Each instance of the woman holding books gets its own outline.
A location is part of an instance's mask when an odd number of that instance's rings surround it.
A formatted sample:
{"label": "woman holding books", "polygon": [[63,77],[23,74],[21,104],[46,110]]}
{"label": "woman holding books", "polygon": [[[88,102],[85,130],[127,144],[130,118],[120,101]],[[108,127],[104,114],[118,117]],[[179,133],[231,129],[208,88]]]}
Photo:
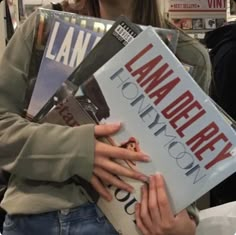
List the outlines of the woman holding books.
{"label": "woman holding books", "polygon": [[[143,174],[126,168],[116,163],[113,159],[123,159],[133,161],[148,161],[149,157],[140,152],[136,152],[108,145],[100,141],[101,137],[109,136],[120,130],[120,124],[100,125],[86,125],[73,128],[51,124],[39,124],[30,122],[23,117],[25,104],[29,103],[27,93],[34,78],[29,76],[29,72],[32,68],[31,59],[34,40],[34,33],[37,26],[36,21],[37,14],[33,13],[16,32],[7,47],[0,63],[0,167],[11,174],[7,189],[0,206],[7,212],[3,231],[3,235],[36,235],[40,234],[55,235],[72,235],[117,234],[116,232],[96,206],[90,201],[73,177],[77,176],[91,183],[95,190],[107,200],[111,200],[111,196],[103,185],[108,183],[128,191],[132,191],[132,187],[112,175],[124,176],[144,181],[148,180]],[[137,225],[144,235],[194,235],[198,216],[194,207],[190,207],[175,216],[171,212],[165,191],[162,176],[150,177],[150,188],[142,188],[142,202],[137,205],[136,212]],[[158,4],[153,0],[82,0],[70,5],[67,1],[62,3],[63,10],[109,19],[114,19],[121,14],[127,15],[136,23],[164,27],[173,27],[170,23],[164,21],[158,10]],[[177,56],[183,63],[191,68],[192,75],[198,84],[207,92],[210,78],[210,65],[206,50],[199,43],[181,32],[177,50]]]}

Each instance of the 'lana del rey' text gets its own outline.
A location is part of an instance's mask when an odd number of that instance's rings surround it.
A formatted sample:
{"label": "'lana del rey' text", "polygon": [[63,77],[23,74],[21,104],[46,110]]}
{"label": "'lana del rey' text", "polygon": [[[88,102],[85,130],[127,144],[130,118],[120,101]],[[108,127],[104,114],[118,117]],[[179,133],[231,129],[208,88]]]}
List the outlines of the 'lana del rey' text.
{"label": "'lana del rey' text", "polygon": [[[160,110],[159,106],[168,96],[172,96],[172,92],[179,86],[182,86],[181,79],[162,55],[157,55],[154,58],[142,60],[143,57],[148,58],[147,53],[152,50],[153,44],[149,44],[143,49],[140,52],[109,78],[113,81],[116,81],[123,97],[128,100],[131,106],[137,108],[139,116],[152,132],[154,136],[161,136],[166,139],[166,143],[164,147],[168,150],[169,155],[176,160],[177,167],[185,171],[185,176],[191,176],[194,178],[193,183],[197,183],[206,176],[206,170],[210,169],[215,165],[221,161],[232,156],[230,152],[232,144],[216,123],[211,120],[198,127],[196,123],[207,115],[207,111],[187,87],[183,89],[181,93],[173,100],[165,104]],[[177,134],[178,138],[169,132],[170,124]],[[185,143],[179,141],[180,137]],[[204,160],[204,165],[199,163]],[[165,124],[168,119],[169,125]]]}

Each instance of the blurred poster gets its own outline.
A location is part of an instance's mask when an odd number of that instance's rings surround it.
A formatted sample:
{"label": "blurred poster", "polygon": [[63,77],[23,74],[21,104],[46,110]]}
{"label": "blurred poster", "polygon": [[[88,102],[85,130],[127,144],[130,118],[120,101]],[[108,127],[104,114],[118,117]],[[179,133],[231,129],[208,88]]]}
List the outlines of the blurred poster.
{"label": "blurred poster", "polygon": [[226,0],[183,0],[169,0],[169,7],[170,5],[169,11],[176,11],[176,12],[180,11],[180,12],[184,11],[189,12],[193,11],[198,12],[215,12],[226,11]]}
{"label": "blurred poster", "polygon": [[230,0],[230,14],[232,15],[236,15],[236,1],[234,0]]}
{"label": "blurred poster", "polygon": [[173,18],[172,21],[177,27],[185,30],[192,29],[192,19],[190,18]]}
{"label": "blurred poster", "polygon": [[204,26],[203,19],[201,18],[194,18],[193,20],[192,18],[193,29],[195,30],[199,30],[204,28]]}
{"label": "blurred poster", "polygon": [[218,18],[217,20],[216,18],[216,26],[217,28],[222,26],[226,23],[226,19],[222,18]]}
{"label": "blurred poster", "polygon": [[215,29],[216,27],[216,19],[212,18],[209,18],[205,19],[205,28],[208,29]]}

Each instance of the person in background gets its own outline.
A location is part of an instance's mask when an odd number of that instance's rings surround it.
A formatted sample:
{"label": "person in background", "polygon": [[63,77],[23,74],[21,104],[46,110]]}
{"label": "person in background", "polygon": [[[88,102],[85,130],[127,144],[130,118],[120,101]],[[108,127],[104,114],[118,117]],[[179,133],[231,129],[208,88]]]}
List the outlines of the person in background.
{"label": "person in background", "polygon": [[[210,55],[212,66],[213,77],[211,82],[209,95],[232,119],[236,120],[236,91],[235,93],[236,86],[235,71],[234,69],[236,57],[236,26],[235,22],[231,22],[221,27],[207,33],[206,32],[205,41],[206,46],[210,49]],[[218,185],[210,192],[210,196],[211,206],[215,206],[234,201],[236,201],[236,191],[232,189],[235,187],[236,180],[236,172],[234,174]]]}
{"label": "person in background", "polygon": [[236,56],[236,22],[232,22],[226,24],[221,27],[214,30],[206,33],[204,41],[205,41],[206,47],[210,49],[210,56],[212,64],[213,78],[210,87],[210,92],[209,94],[216,103],[225,110],[225,112],[231,116],[236,121],[236,102],[235,104],[236,97],[235,88],[236,82],[235,78],[234,63]]}
{"label": "person in background", "polygon": [[[136,171],[125,168],[113,161],[113,159],[121,159],[135,161],[148,161],[149,157],[141,152],[135,152],[103,143],[98,139],[117,133],[120,128],[120,124],[101,125],[86,125],[74,128],[46,123],[42,124],[32,123],[23,118],[26,91],[32,78],[28,76],[34,36],[36,14],[34,13],[21,25],[13,36],[6,49],[0,64],[0,167],[11,174],[7,190],[0,205],[7,213],[4,225],[3,235],[16,235],[37,234],[57,235],[61,234],[70,235],[118,234],[94,203],[89,203],[81,188],[70,179],[76,175],[91,183],[95,190],[103,197],[109,201],[112,197],[105,188],[103,182],[111,184],[128,191],[133,191],[132,187],[116,178],[114,174],[125,176],[143,181],[147,180],[146,176]],[[149,191],[149,199],[147,189],[143,188],[143,197],[141,206],[137,206],[138,227],[146,235],[160,234],[165,235],[194,235],[196,225],[193,221],[198,222],[198,216],[195,208],[192,205],[175,217],[167,206],[162,207],[162,201],[160,196],[153,207],[151,201],[157,195],[153,193],[153,186],[157,192],[162,180],[157,179],[157,184],[152,177]],[[153,0],[83,0],[70,4],[66,1],[61,4],[63,10],[108,19],[115,20],[117,16],[123,14],[131,18],[134,23],[172,28],[172,24],[164,20],[158,9],[158,3]],[[210,79],[210,62],[204,47],[181,31],[176,54],[180,61],[192,67],[192,76],[206,93]],[[162,220],[157,224],[153,217],[154,209],[158,209]],[[195,224],[185,228],[183,224]],[[145,215],[149,215],[150,221],[146,219]],[[168,199],[164,197],[164,202],[168,203]]]}

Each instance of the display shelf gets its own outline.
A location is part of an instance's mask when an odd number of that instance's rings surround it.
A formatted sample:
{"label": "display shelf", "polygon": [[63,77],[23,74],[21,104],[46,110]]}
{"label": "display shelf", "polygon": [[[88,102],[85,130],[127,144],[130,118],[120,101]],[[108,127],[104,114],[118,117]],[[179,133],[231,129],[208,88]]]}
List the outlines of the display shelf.
{"label": "display shelf", "polygon": [[222,26],[226,21],[226,7],[225,0],[210,1],[202,0],[168,0],[166,5],[165,14],[172,23],[181,29],[192,37],[199,39],[203,39],[205,34],[210,31]]}

